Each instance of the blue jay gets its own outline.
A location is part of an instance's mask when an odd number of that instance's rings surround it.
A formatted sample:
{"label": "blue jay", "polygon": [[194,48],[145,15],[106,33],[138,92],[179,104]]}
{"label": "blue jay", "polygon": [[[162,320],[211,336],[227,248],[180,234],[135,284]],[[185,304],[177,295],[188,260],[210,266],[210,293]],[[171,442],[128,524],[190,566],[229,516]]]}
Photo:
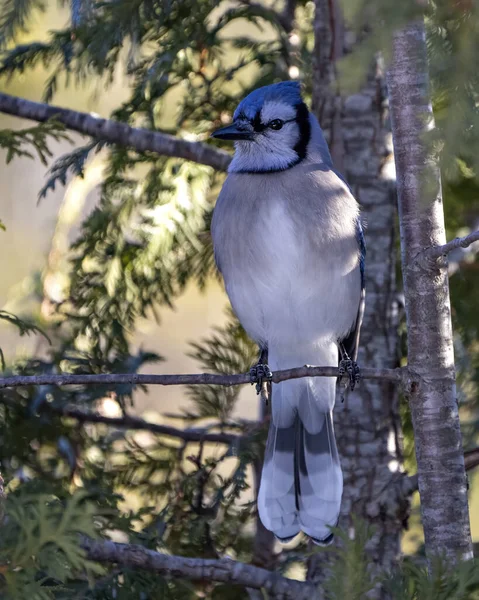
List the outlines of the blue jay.
{"label": "blue jay", "polygon": [[[334,171],[328,147],[318,122],[303,102],[299,83],[288,81],[259,88],[248,95],[237,107],[232,124],[212,133],[215,138],[235,141],[235,153],[215,208],[211,227],[215,257],[233,308],[245,330],[258,344],[273,371],[310,364],[336,366],[349,371],[352,388],[357,378],[356,356],[364,303],[364,240],[359,218],[358,205],[342,177]],[[334,435],[332,411],[334,406],[336,386],[333,378],[301,378],[274,384],[272,396],[272,412],[258,499],[258,509],[262,523],[282,541],[288,541],[302,531],[318,543],[325,544],[332,540],[331,528],[338,522],[343,485],[343,478]],[[269,367],[260,363],[258,374],[268,374]]]}

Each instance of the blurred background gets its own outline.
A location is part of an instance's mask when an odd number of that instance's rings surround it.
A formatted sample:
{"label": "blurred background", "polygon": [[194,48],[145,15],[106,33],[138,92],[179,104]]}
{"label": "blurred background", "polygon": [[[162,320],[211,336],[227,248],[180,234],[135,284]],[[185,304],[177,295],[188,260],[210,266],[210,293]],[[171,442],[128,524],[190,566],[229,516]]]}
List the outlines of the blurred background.
{"label": "blurred background", "polygon": [[[138,371],[145,373],[243,372],[254,362],[255,348],[238,328],[228,309],[228,300],[213,267],[210,245],[202,237],[223,178],[208,168],[102,146],[93,147],[60,168],[53,185],[51,166],[76,149],[85,149],[88,139],[68,132],[70,141],[49,139],[48,165],[37,157],[16,156],[7,166],[8,147],[1,150],[0,217],[6,229],[2,232],[0,307],[46,330],[53,344],[40,335],[21,336],[11,322],[0,321],[1,345],[8,373]],[[2,92],[123,121],[201,141],[221,122],[228,122],[237,101],[253,87],[281,79],[298,78],[304,83],[306,98],[318,115],[321,90],[315,74],[323,58],[314,60],[318,22],[313,3],[198,2],[194,19],[186,2],[112,2],[109,8],[86,0],[65,4],[49,1],[25,3],[27,19],[4,44],[0,86]],[[93,407],[106,416],[118,416],[125,410],[177,428],[219,419],[222,430],[261,419],[259,400],[250,386],[233,392],[193,391],[176,386],[131,390],[74,391],[45,389],[10,392],[29,414],[4,414],[5,423],[20,426],[14,461],[8,453],[9,435],[3,436],[3,478],[21,482],[44,476],[64,488],[88,486],[111,462],[110,451],[132,462],[129,473],[114,469],[103,485],[124,494],[119,504],[137,533],[142,531],[136,511],[149,505],[148,524],[161,516],[168,527],[164,498],[179,492],[156,484],[172,475],[161,461],[178,461],[177,448],[166,450],[149,436],[132,435],[118,452],[115,445],[122,438],[101,428],[77,434],[78,424],[54,416],[33,418],[46,402],[56,407],[66,403]],[[477,446],[479,430],[477,384],[479,357],[477,299],[479,292],[477,245],[451,254],[450,274],[459,387],[466,450]],[[479,188],[472,159],[449,143],[454,159],[443,167],[448,239],[478,228],[479,219]],[[389,367],[405,361],[405,331],[396,234],[392,249],[372,248],[371,273],[375,277],[376,265],[394,255],[389,314],[395,311],[393,327],[397,350],[390,352]],[[413,437],[406,402],[391,392],[391,412],[404,431],[392,445],[385,431],[384,464],[392,462],[401,446],[402,470],[414,471]],[[388,117],[382,114],[379,128],[385,140],[377,161],[388,190],[395,185]],[[400,535],[404,553],[418,553],[423,541],[416,492],[407,530]],[[364,207],[368,246],[385,217],[358,182],[354,189]],[[459,134],[442,126],[451,107],[448,84],[438,77],[434,89],[440,136]],[[343,156],[333,147],[350,182],[355,177],[357,139],[348,138],[345,121]],[[233,496],[243,506],[252,500],[255,457],[244,461],[245,474]],[[470,509],[473,540],[479,543],[479,473],[470,472]],[[205,545],[176,541],[171,533],[165,544],[175,552],[208,554]],[[379,66],[368,76],[372,53],[359,71],[372,85],[385,88]],[[1,114],[0,129],[22,130],[36,124]],[[151,452],[155,466],[138,465],[133,443]],[[430,15],[431,56],[441,56],[434,45],[441,13]],[[233,452],[218,470],[225,477],[239,477]],[[343,118],[364,119],[353,101],[350,115],[344,103]],[[352,27],[344,42],[347,56],[357,39]],[[346,61],[342,64],[347,92],[354,83]],[[397,234],[394,203],[389,200],[387,216]],[[364,354],[362,364],[380,367],[375,355]],[[234,513],[250,538],[254,526]],[[333,122],[331,103],[322,114],[328,127]],[[279,26],[270,10],[291,20]],[[396,26],[405,15],[393,13],[389,27]],[[114,234],[100,219],[104,217],[119,228]],[[217,479],[208,492],[210,500],[221,486]],[[372,287],[367,293],[373,304],[379,291]],[[43,42],[49,51],[33,47],[33,42]],[[385,97],[379,103],[381,110],[388,110]],[[19,9],[12,0],[3,9]],[[443,62],[451,72],[456,62]],[[94,447],[103,458],[92,459]],[[40,200],[39,191],[50,183]],[[151,25],[159,13],[159,26]],[[120,41],[111,33],[117,28]]]}

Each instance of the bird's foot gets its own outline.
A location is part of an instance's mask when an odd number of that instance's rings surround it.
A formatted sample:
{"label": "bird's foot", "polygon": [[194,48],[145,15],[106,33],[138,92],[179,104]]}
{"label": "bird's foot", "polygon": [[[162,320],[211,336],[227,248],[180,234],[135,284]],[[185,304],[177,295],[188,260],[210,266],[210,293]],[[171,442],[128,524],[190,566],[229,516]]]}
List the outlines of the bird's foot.
{"label": "bird's foot", "polygon": [[255,388],[258,395],[262,392],[263,383],[272,383],[272,373],[269,367],[266,363],[259,363],[250,369],[250,381],[252,385],[256,384]]}
{"label": "bird's foot", "polygon": [[347,355],[339,362],[339,372],[340,378],[347,376],[349,379],[349,387],[352,392],[360,379],[360,370],[358,365],[355,361],[351,359]]}

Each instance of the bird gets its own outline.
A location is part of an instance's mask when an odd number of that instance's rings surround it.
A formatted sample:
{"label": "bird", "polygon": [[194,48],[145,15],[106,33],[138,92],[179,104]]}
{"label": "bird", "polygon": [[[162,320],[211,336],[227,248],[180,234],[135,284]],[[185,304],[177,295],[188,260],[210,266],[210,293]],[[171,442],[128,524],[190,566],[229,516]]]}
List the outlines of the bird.
{"label": "bird", "polygon": [[[348,374],[352,389],[360,376],[356,361],[365,298],[364,285],[365,245],[358,204],[342,175],[335,171],[325,137],[317,119],[309,110],[303,99],[299,81],[284,81],[255,89],[240,102],[234,113],[232,123],[213,132],[214,139],[234,141],[235,151],[213,213],[211,231],[215,260],[234,311],[244,329],[260,348],[260,361],[252,371],[253,380],[271,379],[271,372],[309,364],[340,367],[340,374]],[[343,486],[343,479],[333,424],[336,378],[308,377],[283,381],[272,386],[270,423],[258,496],[258,512],[263,525],[285,544],[302,532],[320,546],[331,543],[339,519]]]}

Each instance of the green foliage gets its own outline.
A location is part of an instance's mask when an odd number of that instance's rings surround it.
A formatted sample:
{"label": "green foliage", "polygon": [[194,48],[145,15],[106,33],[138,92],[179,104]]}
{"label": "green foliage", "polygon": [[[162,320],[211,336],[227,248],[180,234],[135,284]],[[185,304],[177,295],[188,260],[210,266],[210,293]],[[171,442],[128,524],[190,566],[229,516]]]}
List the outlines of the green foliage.
{"label": "green foliage", "polygon": [[3,0],[0,4],[0,48],[3,48],[11,42],[15,40],[15,36],[18,31],[27,31],[27,24],[32,12],[39,11],[43,11],[46,3],[42,0]]}
{"label": "green foliage", "polygon": [[[32,333],[38,333],[42,335],[50,342],[50,340],[47,334],[39,328],[36,324],[27,322],[21,319],[15,315],[4,310],[0,310],[0,320],[6,321],[14,326],[18,329],[20,336],[29,335]],[[0,347],[0,362],[3,369],[7,368],[6,367],[4,355],[2,350]]]}
{"label": "green foliage", "polygon": [[50,175],[45,184],[38,194],[39,200],[45,197],[49,191],[54,191],[57,183],[61,183],[62,185],[66,185],[68,175],[84,177],[84,173],[85,165],[93,150],[98,153],[105,145],[103,142],[92,142],[84,146],[76,149],[72,152],[59,158],[50,169]]}
{"label": "green foliage", "polygon": [[434,557],[429,573],[423,557],[411,557],[403,559],[391,572],[379,574],[373,571],[367,557],[367,547],[375,533],[374,529],[360,519],[354,519],[351,530],[352,534],[338,528],[333,529],[340,543],[332,547],[320,548],[316,551],[328,554],[328,575],[321,589],[326,600],[366,600],[374,589],[380,589],[392,600],[477,600],[479,596],[479,576],[477,560],[462,561],[453,566],[450,562],[439,557]]}
{"label": "green foliage", "polygon": [[[206,371],[228,374],[247,372],[258,358],[258,351],[256,346],[250,339],[230,311],[230,322],[223,328],[215,328],[213,334],[199,343],[191,343],[193,350],[189,355],[197,361]],[[188,418],[200,418],[217,417],[222,422],[227,422],[230,417],[239,394],[240,388],[235,386],[231,387],[207,385],[203,386],[187,386],[187,393],[193,401],[194,412],[188,412]]]}
{"label": "green foliage", "polygon": [[479,576],[477,560],[473,561],[461,562],[453,567],[445,560],[437,557],[431,566],[431,572],[428,573],[426,566],[411,559],[403,560],[399,568],[385,579],[384,587],[390,593],[392,600],[477,600],[479,596]]}
{"label": "green foliage", "polygon": [[330,573],[324,585],[325,597],[329,600],[360,600],[367,597],[367,595],[379,582],[378,578],[371,573],[367,554],[365,548],[373,532],[367,523],[358,519],[354,519],[353,526],[354,535],[350,537],[346,531],[337,528],[333,529],[339,539],[339,543],[331,548],[318,548],[322,552],[326,551],[330,552],[331,567]]}
{"label": "green foliage", "polygon": [[204,229],[205,213],[209,208],[205,194],[210,178],[210,170],[204,167],[160,158],[138,158],[137,164],[147,167],[146,175],[139,181],[127,177],[124,172],[126,156],[114,155],[111,175],[104,184],[101,202],[84,223],[80,236],[73,246],[71,296],[64,310],[69,319],[76,323],[77,333],[98,357],[107,355],[111,351],[127,352],[128,335],[138,317],[146,315],[159,301],[171,305],[172,300],[185,286],[187,278],[175,282],[178,265],[202,249],[203,243],[200,236]]}
{"label": "green foliage", "polygon": [[[112,599],[149,598],[193,599],[200,597],[224,599],[248,598],[243,587],[173,581],[135,569],[99,568],[88,562],[76,541],[79,534],[123,534],[130,542],[182,556],[215,557],[229,555],[250,562],[253,555],[253,525],[256,514],[247,475],[263,453],[267,424],[240,420],[234,413],[240,389],[194,385],[185,389],[191,404],[178,418],[179,426],[239,435],[231,447],[187,442],[175,438],[78,422],[60,415],[66,406],[101,411],[105,400],[113,401],[124,414],[134,402],[137,385],[80,386],[45,386],[4,389],[0,406],[0,468],[9,484],[7,532],[0,541],[4,592],[7,597]],[[307,95],[311,92],[312,2],[298,2],[295,30],[300,42],[293,48],[274,4],[199,0],[193,4],[177,0],[126,0],[98,1],[74,0],[71,27],[49,33],[45,41],[8,47],[39,3],[4,1],[5,32],[0,65],[0,75],[12,78],[42,64],[48,71],[43,97],[50,101],[60,87],[94,82],[104,91],[121,70],[130,82],[130,96],[112,112],[112,119],[189,139],[206,140],[213,129],[228,120],[239,99],[256,86],[287,78],[290,65],[299,66]],[[53,344],[40,355],[9,365],[8,374],[87,373],[135,373],[161,357],[148,351],[133,351],[132,338],[139,318],[158,317],[158,307],[171,307],[190,282],[203,289],[216,273],[209,229],[213,204],[223,177],[206,167],[92,141],[56,160],[39,195],[43,197],[73,176],[83,177],[95,152],[104,151],[107,165],[97,204],[84,220],[68,254],[69,286],[66,299],[55,305],[55,318],[42,324]],[[341,545],[330,552],[332,573],[326,585],[328,598],[362,598],[380,582],[368,568],[366,548],[372,532],[356,521],[354,540],[338,531]],[[216,373],[247,372],[257,357],[257,349],[230,313],[227,324],[191,346],[190,354],[200,368]],[[365,3],[359,0],[347,6],[360,31],[374,16],[373,33],[349,60],[356,60],[358,76],[365,72],[371,51],[390,43],[390,25],[398,26],[416,10],[409,2]],[[446,181],[447,218],[454,232],[475,216],[466,202],[478,195],[474,157],[454,149],[458,173]],[[466,569],[425,579],[422,569],[404,564],[395,576],[397,600],[406,588],[419,599],[444,586],[452,595],[472,590],[475,583]],[[68,139],[55,121],[21,131],[0,131],[0,146],[7,149],[7,160],[20,156],[50,158],[49,139]],[[432,56],[442,56],[451,70],[462,33],[473,27],[450,18],[442,30],[443,6],[436,3],[428,12]],[[462,279],[452,279],[456,323],[465,357],[477,366],[472,349],[477,320]],[[451,81],[432,67],[440,142],[452,134],[447,119],[455,98]],[[283,551],[280,571],[305,560],[306,548],[301,544],[295,551]],[[473,108],[468,104],[450,124],[457,132],[471,116]],[[472,62],[460,71],[472,96],[475,83]],[[0,314],[27,334],[38,325],[27,325],[5,312]],[[376,26],[381,17],[388,26]]]}
{"label": "green foliage", "polygon": [[65,590],[65,584],[79,572],[88,578],[103,573],[103,569],[97,564],[87,559],[84,552],[79,545],[79,535],[97,537],[97,529],[94,524],[94,518],[97,514],[97,508],[85,492],[78,492],[69,498],[61,498],[35,490],[29,490],[29,485],[23,485],[18,491],[8,494],[5,508],[6,518],[2,526],[2,534],[0,542],[0,561],[5,566],[3,570],[3,580],[0,584],[0,588],[9,598],[20,599],[35,598],[44,599],[57,598],[56,592]]}
{"label": "green foliage", "polygon": [[31,151],[26,149],[25,146],[31,146],[42,163],[46,165],[48,161],[53,155],[48,145],[48,141],[49,137],[57,141],[63,140],[72,141],[62,125],[53,119],[33,127],[20,130],[14,130],[6,129],[0,130],[0,148],[6,149],[7,153],[6,160],[7,164],[11,162],[14,158],[22,157],[35,158]]}
{"label": "green foliage", "polygon": [[45,337],[49,341],[50,341],[46,333],[33,323],[29,323],[23,320],[9,312],[4,310],[0,310],[0,320],[4,320],[17,327],[21,336],[25,335],[29,335],[31,333],[39,333]]}

